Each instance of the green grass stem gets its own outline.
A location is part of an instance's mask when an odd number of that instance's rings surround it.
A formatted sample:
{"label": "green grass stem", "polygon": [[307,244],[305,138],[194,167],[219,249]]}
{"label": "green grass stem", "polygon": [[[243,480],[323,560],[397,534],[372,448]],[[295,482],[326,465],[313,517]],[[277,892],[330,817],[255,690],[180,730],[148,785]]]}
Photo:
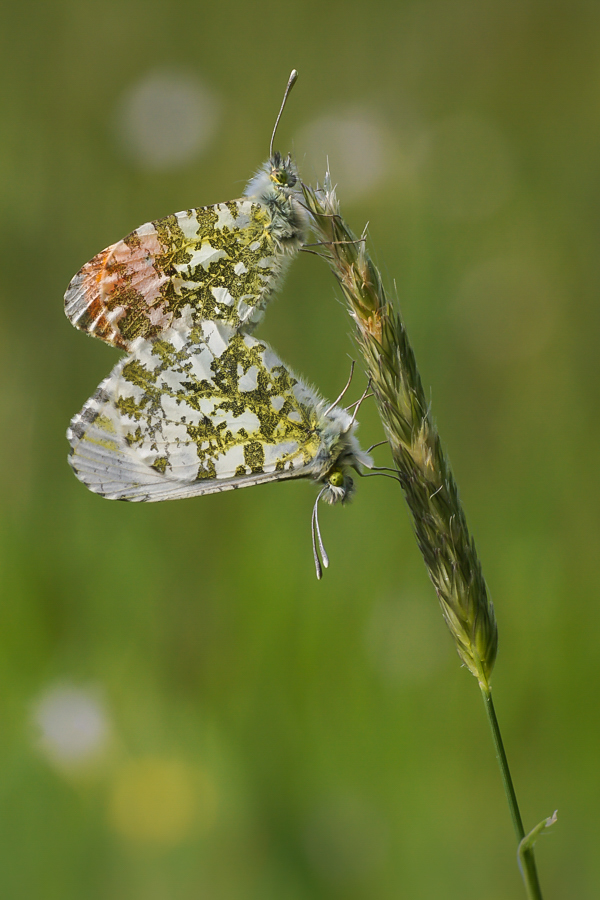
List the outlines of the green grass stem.
{"label": "green grass stem", "polygon": [[340,215],[337,199],[327,177],[323,191],[303,186],[304,197],[321,244],[319,252],[327,261],[340,284],[356,329],[357,342],[365,360],[369,378],[401,485],[413,518],[415,533],[428,572],[437,594],[443,615],[461,659],[478,681],[484,699],[505,790],[523,861],[522,872],[529,900],[542,900],[532,845],[523,845],[524,830],[491,695],[490,678],[496,657],[498,640],[495,615],[458,493],[458,489],[430,412],[412,349],[399,312],[387,299],[381,277],[366,251],[364,235],[358,240]]}

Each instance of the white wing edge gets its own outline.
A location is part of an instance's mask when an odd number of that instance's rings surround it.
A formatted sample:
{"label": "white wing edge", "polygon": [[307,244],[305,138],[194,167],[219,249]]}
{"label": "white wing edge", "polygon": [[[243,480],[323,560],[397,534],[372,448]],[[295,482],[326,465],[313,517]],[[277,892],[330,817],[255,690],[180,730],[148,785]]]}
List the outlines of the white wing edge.
{"label": "white wing edge", "polygon": [[111,388],[128,358],[124,358],[113,371],[100,385],[95,393],[73,419],[66,435],[72,447],[69,462],[77,478],[93,492],[105,498],[138,502],[149,502],[185,498],[226,491],[257,484],[303,477],[311,477],[312,471],[310,466],[287,470],[218,479],[195,480],[178,480],[164,475],[139,459],[118,434],[109,432],[96,424],[98,416],[102,414],[110,400]]}
{"label": "white wing edge", "polygon": [[[223,480],[211,479],[187,482],[179,482],[170,480],[146,466],[138,463],[121,451],[117,455],[113,449],[107,452],[104,461],[102,452],[94,453],[82,452],[80,442],[68,459],[77,478],[93,492],[107,499],[137,502],[155,502],[174,499],[183,499],[215,493],[271,482],[311,476],[311,472],[304,469],[290,470],[237,477]],[[123,485],[123,478],[128,471],[131,482]]]}

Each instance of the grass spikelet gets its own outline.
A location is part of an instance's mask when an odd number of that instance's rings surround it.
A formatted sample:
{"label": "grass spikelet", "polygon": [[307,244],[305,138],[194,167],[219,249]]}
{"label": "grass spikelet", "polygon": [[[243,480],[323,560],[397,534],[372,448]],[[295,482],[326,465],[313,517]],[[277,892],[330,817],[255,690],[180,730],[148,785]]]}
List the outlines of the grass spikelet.
{"label": "grass spikelet", "polygon": [[318,236],[323,243],[320,252],[327,260],[341,286],[356,328],[358,343],[364,357],[379,411],[406,499],[413,516],[416,537],[448,627],[453,637],[460,657],[482,686],[487,688],[497,652],[497,629],[493,606],[488,594],[473,540],[470,535],[454,478],[431,415],[413,353],[400,314],[387,299],[380,274],[367,254],[364,237],[357,239],[341,217],[336,197],[327,177],[323,191],[303,186],[306,204],[312,215]]}
{"label": "grass spikelet", "polygon": [[519,849],[519,864],[529,900],[543,900],[532,846],[538,832],[554,822],[554,818],[546,820],[526,837],[492,698],[490,679],[497,652],[498,638],[493,604],[489,598],[473,539],[470,535],[454,478],[430,412],[412,349],[398,310],[388,301],[380,274],[367,254],[364,235],[358,240],[342,218],[334,191],[327,176],[322,191],[303,185],[304,198],[321,242],[320,254],[327,260],[340,284],[356,327],[357,341],[366,363],[371,385],[403,490],[413,517],[416,537],[448,627],[453,637],[460,657],[479,683]]}

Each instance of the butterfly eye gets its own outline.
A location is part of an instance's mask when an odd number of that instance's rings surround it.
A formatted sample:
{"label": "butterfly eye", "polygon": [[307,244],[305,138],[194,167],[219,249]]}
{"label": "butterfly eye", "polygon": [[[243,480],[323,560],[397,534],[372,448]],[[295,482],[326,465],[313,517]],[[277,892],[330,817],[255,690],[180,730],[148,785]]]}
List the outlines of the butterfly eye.
{"label": "butterfly eye", "polygon": [[344,475],[341,469],[334,469],[328,478],[328,482],[331,486],[341,488],[344,484]]}
{"label": "butterfly eye", "polygon": [[296,179],[291,174],[287,172],[285,168],[279,169],[274,169],[272,173],[271,177],[274,183],[284,186],[290,186],[294,184]]}

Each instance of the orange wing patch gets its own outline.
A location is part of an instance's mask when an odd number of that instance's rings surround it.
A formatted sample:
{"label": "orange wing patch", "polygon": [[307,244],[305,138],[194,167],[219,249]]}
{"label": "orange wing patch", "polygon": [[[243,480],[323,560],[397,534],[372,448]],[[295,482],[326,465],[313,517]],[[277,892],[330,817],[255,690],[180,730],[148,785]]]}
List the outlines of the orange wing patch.
{"label": "orange wing patch", "polygon": [[65,311],[71,322],[79,328],[123,349],[127,349],[135,337],[151,338],[170,326],[174,314],[166,309],[161,289],[170,279],[157,262],[164,251],[153,225],[145,225],[123,240],[107,248],[88,262],[72,280],[65,296]]}

